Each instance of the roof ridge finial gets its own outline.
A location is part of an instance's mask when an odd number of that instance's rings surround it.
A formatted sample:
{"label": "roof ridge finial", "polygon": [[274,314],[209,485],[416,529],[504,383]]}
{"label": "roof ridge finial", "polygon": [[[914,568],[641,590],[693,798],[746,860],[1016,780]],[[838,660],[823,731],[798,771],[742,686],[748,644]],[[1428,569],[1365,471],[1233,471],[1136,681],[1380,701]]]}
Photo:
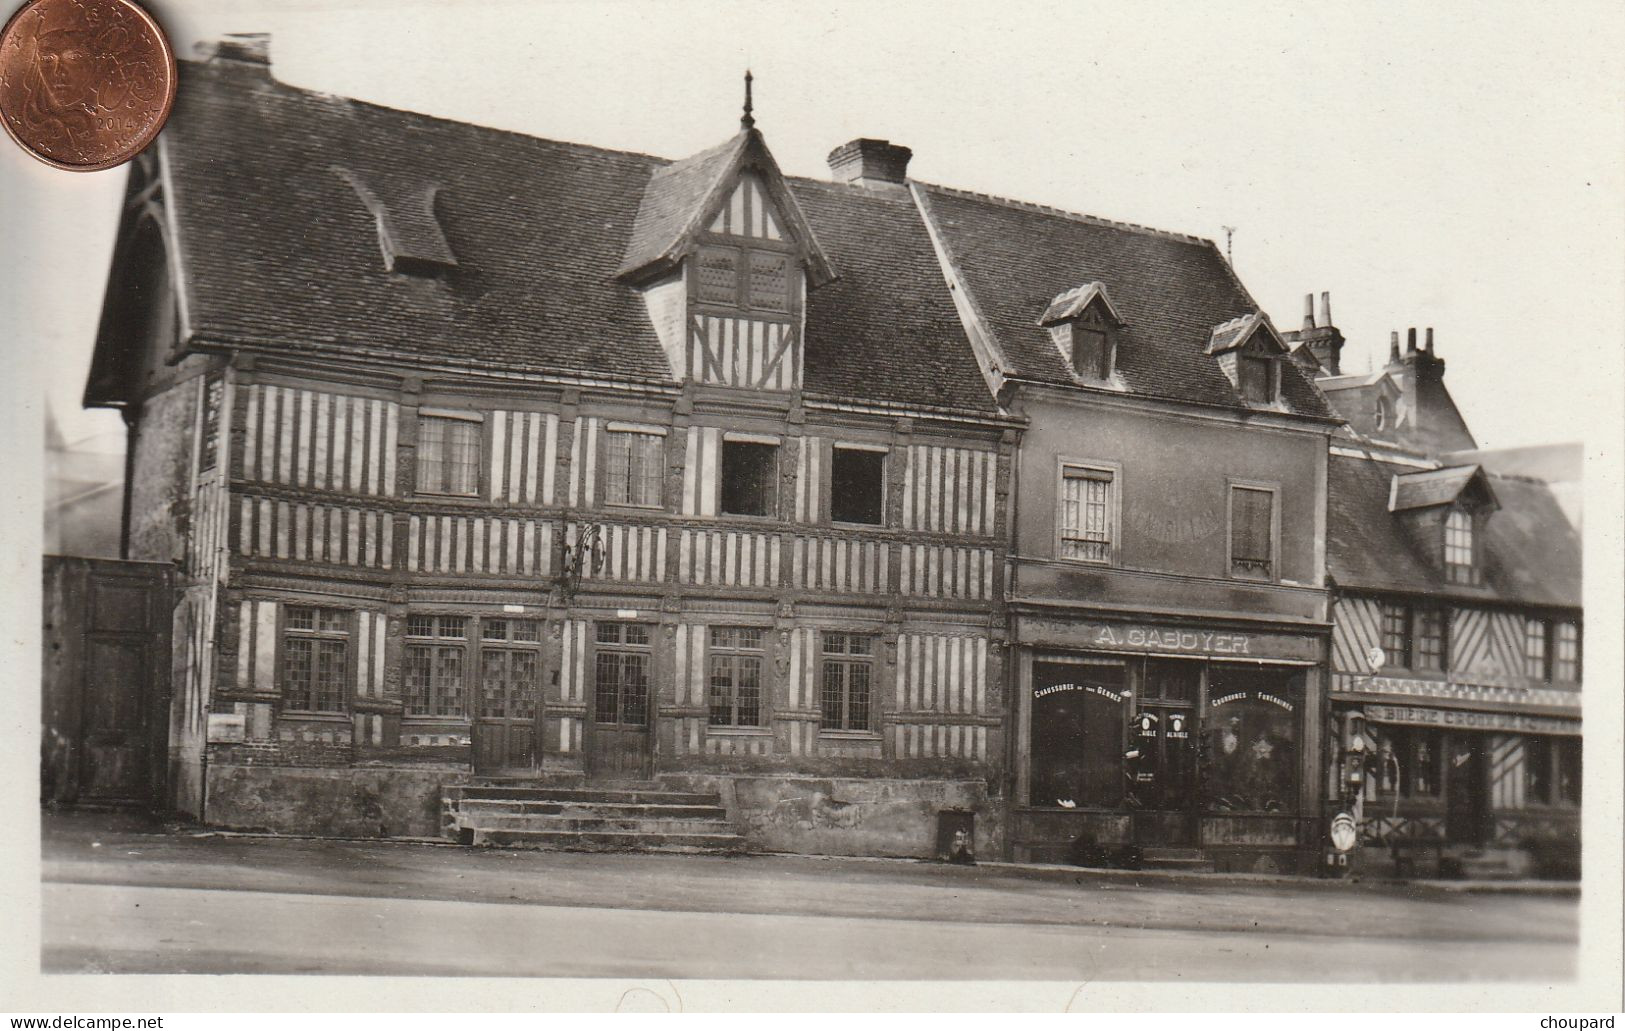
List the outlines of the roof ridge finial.
{"label": "roof ridge finial", "polygon": [[753,76],[748,67],[744,75],[745,90],[745,97],[741,122],[741,128],[747,131],[754,129],[755,121],[753,115],[752,88]]}

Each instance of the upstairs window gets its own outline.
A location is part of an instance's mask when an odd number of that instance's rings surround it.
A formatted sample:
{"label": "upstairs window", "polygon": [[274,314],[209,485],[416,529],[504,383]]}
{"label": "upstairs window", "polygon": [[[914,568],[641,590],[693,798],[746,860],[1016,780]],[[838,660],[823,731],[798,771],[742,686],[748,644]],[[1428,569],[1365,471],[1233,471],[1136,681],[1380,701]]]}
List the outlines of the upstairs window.
{"label": "upstairs window", "polygon": [[662,503],[662,485],[664,469],[664,437],[654,433],[610,430],[606,435],[605,456],[605,490],[609,503],[658,508]]}
{"label": "upstairs window", "polygon": [[775,315],[787,314],[790,310],[791,255],[785,251],[757,247],[708,244],[699,247],[697,255],[696,299],[701,303]]}
{"label": "upstairs window", "polygon": [[725,515],[769,516],[775,513],[777,494],[777,444],[732,440],[724,440],[722,444],[720,511]]}
{"label": "upstairs window", "polygon": [[207,377],[204,386],[199,452],[199,472],[208,471],[216,466],[219,447],[220,418],[223,395],[223,381],[219,375]]}
{"label": "upstairs window", "polygon": [[1476,579],[1474,560],[1474,529],[1472,516],[1460,508],[1449,511],[1444,526],[1444,557],[1448,580],[1457,583],[1473,583]]}
{"label": "upstairs window", "polygon": [[831,468],[831,519],[836,522],[881,525],[883,521],[885,451],[836,446],[832,449]]}
{"label": "upstairs window", "polygon": [[1114,521],[1113,502],[1114,472],[1110,469],[1063,465],[1061,480],[1060,515],[1060,558],[1109,563],[1112,557]]}
{"label": "upstairs window", "polygon": [[1095,325],[1080,323],[1073,327],[1072,352],[1071,359],[1074,371],[1079,377],[1102,380],[1109,379],[1111,372],[1111,349],[1109,337],[1103,329]]}
{"label": "upstairs window", "polygon": [[1418,606],[1413,612],[1413,653],[1411,667],[1418,670],[1442,672],[1448,668],[1447,627],[1444,613],[1440,608]]}
{"label": "upstairs window", "polygon": [[1384,602],[1381,606],[1381,619],[1382,647],[1388,662],[1400,666],[1408,666],[1410,659],[1410,627],[1411,617],[1409,608],[1401,603]]}
{"label": "upstairs window", "polygon": [[1238,373],[1242,396],[1248,403],[1269,404],[1276,400],[1278,374],[1276,361],[1258,355],[1242,353],[1238,357],[1239,368]]}
{"label": "upstairs window", "polygon": [[1560,622],[1555,625],[1554,653],[1552,667],[1552,679],[1559,682],[1578,683],[1581,678],[1581,641],[1579,624],[1572,622]]}
{"label": "upstairs window", "polygon": [[478,495],[482,423],[477,417],[424,415],[420,417],[416,457],[416,489],[417,493],[474,496]]}
{"label": "upstairs window", "polygon": [[1230,540],[1230,572],[1232,576],[1256,579],[1274,579],[1274,513],[1275,491],[1268,488],[1232,486],[1230,496],[1231,535]]}
{"label": "upstairs window", "polygon": [[1545,619],[1531,618],[1526,621],[1524,641],[1524,653],[1525,675],[1530,678],[1549,682],[1552,678],[1551,653],[1550,645],[1551,625]]}

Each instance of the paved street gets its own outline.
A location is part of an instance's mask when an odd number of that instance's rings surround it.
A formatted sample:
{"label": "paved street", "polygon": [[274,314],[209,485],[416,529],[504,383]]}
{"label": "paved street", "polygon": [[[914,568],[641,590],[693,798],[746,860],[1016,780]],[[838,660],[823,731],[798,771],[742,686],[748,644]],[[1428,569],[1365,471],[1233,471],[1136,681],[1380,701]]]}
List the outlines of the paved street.
{"label": "paved street", "polygon": [[1140,879],[1080,872],[1075,878],[1037,879],[1003,868],[805,858],[546,854],[415,845],[162,835],[76,817],[47,819],[44,862],[44,966],[47,971],[339,973],[574,976],[922,979],[955,978],[1428,981],[1461,980],[1552,982],[1572,977],[1577,915],[1575,899],[1521,894],[1473,894],[1385,885]]}

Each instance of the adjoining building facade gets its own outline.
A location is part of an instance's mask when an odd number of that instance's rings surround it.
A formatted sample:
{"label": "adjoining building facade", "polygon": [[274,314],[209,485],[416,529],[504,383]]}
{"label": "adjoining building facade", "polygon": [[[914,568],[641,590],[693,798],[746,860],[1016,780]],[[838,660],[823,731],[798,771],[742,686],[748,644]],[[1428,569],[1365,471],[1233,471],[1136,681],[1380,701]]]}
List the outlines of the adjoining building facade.
{"label": "adjoining building facade", "polygon": [[[1331,793],[1359,815],[1360,866],[1387,871],[1394,860],[1447,873],[1578,875],[1581,768],[1582,614],[1580,544],[1561,489],[1546,481],[1530,454],[1480,453],[1443,383],[1444,361],[1435,354],[1431,329],[1420,348],[1412,329],[1403,352],[1394,333],[1387,368],[1368,376],[1336,376],[1341,338],[1326,320],[1303,332],[1321,337],[1322,389],[1349,422],[1349,431],[1331,447],[1327,551],[1334,624],[1330,702],[1336,723],[1329,731],[1341,763],[1330,770]],[[1565,452],[1552,472],[1561,485],[1577,478]]]}
{"label": "adjoining building facade", "polygon": [[1339,423],[1212,242],[918,185],[920,201],[985,375],[1002,403],[1027,422],[1012,483],[1009,842],[1014,859],[1300,871],[1315,869],[1323,840],[1321,730],[1329,622],[1323,582],[1327,440]]}

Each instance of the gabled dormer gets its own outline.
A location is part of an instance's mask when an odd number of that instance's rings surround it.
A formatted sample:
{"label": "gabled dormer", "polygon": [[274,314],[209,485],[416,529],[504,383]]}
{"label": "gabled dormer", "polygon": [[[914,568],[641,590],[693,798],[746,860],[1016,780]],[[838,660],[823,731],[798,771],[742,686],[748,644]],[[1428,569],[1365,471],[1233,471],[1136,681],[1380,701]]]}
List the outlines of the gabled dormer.
{"label": "gabled dormer", "polygon": [[1290,350],[1263,313],[1256,312],[1213,327],[1206,351],[1216,359],[1240,398],[1251,407],[1274,408],[1280,406],[1281,384],[1285,363],[1290,361]]}
{"label": "gabled dormer", "polygon": [[1109,385],[1115,382],[1116,357],[1124,322],[1117,312],[1103,283],[1096,281],[1083,284],[1056,296],[1039,319],[1039,325],[1045,327],[1072,375],[1078,382],[1093,385]]}
{"label": "gabled dormer", "polygon": [[1418,551],[1431,557],[1434,564],[1449,582],[1472,586],[1483,582],[1482,546],[1484,523],[1500,506],[1486,474],[1477,464],[1395,474],[1391,484],[1389,510],[1403,522]]}
{"label": "gabled dormer", "polygon": [[796,390],[802,382],[801,328],[806,291],[830,281],[836,275],[747,110],[742,131],[722,145],[654,171],[646,187],[619,277],[642,292],[676,379],[772,391]]}

